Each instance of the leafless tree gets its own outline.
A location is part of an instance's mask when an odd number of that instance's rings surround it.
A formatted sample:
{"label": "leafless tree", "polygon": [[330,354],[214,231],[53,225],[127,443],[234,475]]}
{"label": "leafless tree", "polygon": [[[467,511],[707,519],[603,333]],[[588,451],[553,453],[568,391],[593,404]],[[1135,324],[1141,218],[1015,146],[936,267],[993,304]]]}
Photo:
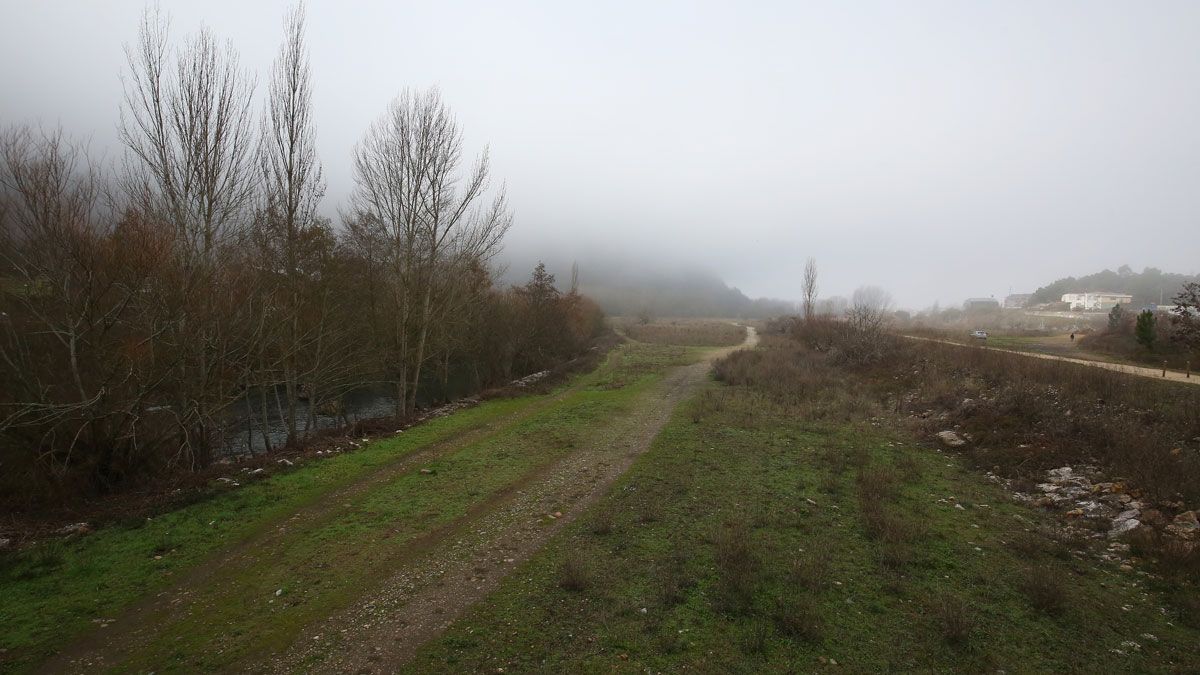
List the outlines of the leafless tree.
{"label": "leafless tree", "polygon": [[174,309],[173,331],[168,340],[177,370],[174,412],[184,438],[182,459],[193,465],[208,463],[219,412],[234,398],[245,359],[255,351],[247,343],[261,322],[254,322],[253,281],[237,259],[245,255],[238,247],[248,230],[259,185],[252,109],[253,79],[240,68],[238,55],[231,45],[220,46],[212,34],[203,29],[170,58],[168,20],[155,10],[146,10],[135,45],[126,47],[128,65],[120,126],[121,137],[127,149],[125,180],[127,194],[143,220],[168,228],[173,237],[171,258],[178,267],[177,278],[160,286],[160,304]]}
{"label": "leafless tree", "polygon": [[854,363],[868,363],[879,359],[885,352],[887,336],[887,325],[891,312],[892,300],[890,295],[879,287],[867,286],[856,289],[852,297],[850,307],[846,313],[843,335],[840,341],[841,355],[844,360]]}
{"label": "leafless tree", "polygon": [[124,77],[124,99],[119,126],[121,138],[129,152],[127,165],[130,193],[139,198],[145,212],[175,227],[188,255],[203,261],[214,257],[218,246],[245,227],[258,183],[254,165],[256,146],[252,114],[253,77],[241,70],[238,55],[231,45],[220,46],[212,33],[202,29],[173,58],[169,58],[169,21],[155,9],[144,12],[137,43],[126,47],[128,70]]}
{"label": "leafless tree", "polygon": [[815,316],[816,310],[816,302],[818,291],[818,272],[815,259],[810,256],[806,262],[803,277],[803,311],[805,320],[811,322]]}
{"label": "leafless tree", "polygon": [[396,383],[398,412],[407,413],[414,408],[422,367],[429,355],[428,343],[433,319],[445,311],[453,284],[443,283],[474,262],[490,260],[511,223],[502,188],[488,205],[483,202],[488,189],[489,166],[486,149],[468,172],[462,173],[462,135],[459,126],[435,88],[419,94],[407,90],[394,100],[386,114],[372,125],[354,153],[355,190],[351,202],[358,240],[382,247],[387,321],[385,336]]}
{"label": "leafless tree", "polygon": [[[278,302],[272,303],[269,330],[277,334],[273,351],[279,363],[284,394],[282,406],[290,443],[298,440],[299,400],[302,385],[307,387],[304,396],[318,398],[316,372],[306,372],[318,358],[313,349],[329,342],[315,332],[332,328],[322,320],[327,305],[313,287],[325,232],[319,232],[325,222],[318,217],[317,209],[326,189],[315,147],[315,127],[312,116],[311,72],[305,38],[304,7],[298,4],[285,18],[284,40],[273,66],[261,128],[261,151],[259,156],[263,182],[262,204],[259,216],[260,261],[266,277],[264,287],[273,290]],[[259,387],[273,387],[275,382],[258,382]]]}

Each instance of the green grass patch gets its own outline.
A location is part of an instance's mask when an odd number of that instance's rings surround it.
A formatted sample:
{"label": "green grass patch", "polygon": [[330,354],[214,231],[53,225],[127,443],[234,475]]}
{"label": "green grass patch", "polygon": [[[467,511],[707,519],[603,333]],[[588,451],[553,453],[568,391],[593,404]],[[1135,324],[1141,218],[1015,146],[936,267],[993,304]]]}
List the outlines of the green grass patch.
{"label": "green grass patch", "polygon": [[816,423],[769,404],[750,389],[710,385],[722,391],[719,404],[705,403],[704,392],[679,409],[653,445],[605,499],[505,581],[500,589],[417,655],[410,672],[626,672],[808,672],[835,661],[849,672],[914,671],[953,672],[1134,672],[1186,670],[1197,666],[1197,631],[1175,622],[1164,596],[1111,566],[1075,554],[1038,533],[1041,515],[1015,504],[953,456],[919,446],[866,420]]}

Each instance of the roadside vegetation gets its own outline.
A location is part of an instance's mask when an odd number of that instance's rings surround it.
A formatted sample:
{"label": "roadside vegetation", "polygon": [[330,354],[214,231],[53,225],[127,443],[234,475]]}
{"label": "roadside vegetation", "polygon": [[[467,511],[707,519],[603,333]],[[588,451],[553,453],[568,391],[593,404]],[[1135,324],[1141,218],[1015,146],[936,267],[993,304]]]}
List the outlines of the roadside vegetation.
{"label": "roadside vegetation", "polygon": [[[1127,571],[1087,553],[1087,544],[1058,537],[1057,514],[1016,503],[1006,489],[973,467],[982,457],[935,448],[898,393],[912,384],[903,373],[924,372],[955,405],[962,401],[955,388],[979,362],[952,364],[959,348],[909,347],[884,337],[880,350],[848,338],[846,326],[812,323],[809,333],[767,335],[757,350],[737,352],[717,365],[715,381],[677,411],[670,424],[606,499],[506,581],[501,589],[423,650],[409,668],[411,672],[640,671],[792,672],[838,667],[848,671],[1113,672],[1180,671],[1197,666],[1194,645],[1200,634],[1175,598],[1184,581]],[[1019,387],[1036,373],[1013,373]]]}

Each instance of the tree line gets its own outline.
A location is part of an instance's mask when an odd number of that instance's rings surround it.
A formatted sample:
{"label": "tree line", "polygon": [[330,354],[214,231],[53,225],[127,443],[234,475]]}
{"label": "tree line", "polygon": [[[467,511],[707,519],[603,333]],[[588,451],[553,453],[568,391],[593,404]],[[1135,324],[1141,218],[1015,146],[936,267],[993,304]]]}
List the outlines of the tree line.
{"label": "tree line", "polygon": [[583,350],[601,327],[600,310],[574,288],[563,294],[540,265],[525,287],[498,288],[491,262],[513,220],[502,187],[493,186],[487,152],[467,158],[460,126],[437,90],[402,92],[367,130],[353,153],[353,194],[341,208],[338,226],[320,213],[325,193],[312,110],[312,84],[302,9],[285,18],[284,38],[257,107],[255,76],[241,65],[236,50],[205,29],[174,47],[168,20],[154,9],[144,13],[136,43],[128,45],[119,131],[125,154],[117,165],[103,166],[63,133],[18,125],[0,135],[0,485],[10,494],[97,494],[165,470],[195,470],[211,464],[230,430],[230,406],[249,397],[257,411],[284,421],[287,445],[303,443],[319,411],[337,411],[347,393],[366,386],[387,386],[399,418],[413,414],[424,391],[443,390],[452,371],[467,374],[474,388],[488,387],[554,364]]}

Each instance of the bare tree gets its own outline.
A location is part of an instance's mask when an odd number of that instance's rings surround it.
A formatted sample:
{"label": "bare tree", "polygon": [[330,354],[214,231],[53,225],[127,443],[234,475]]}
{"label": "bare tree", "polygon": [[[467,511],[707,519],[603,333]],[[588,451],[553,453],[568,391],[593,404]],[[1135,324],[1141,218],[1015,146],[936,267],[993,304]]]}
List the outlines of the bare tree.
{"label": "bare tree", "polygon": [[255,351],[245,343],[255,337],[253,280],[237,263],[245,254],[235,246],[243,240],[252,219],[252,208],[259,185],[252,109],[253,79],[240,68],[238,55],[230,45],[220,46],[212,34],[203,29],[169,59],[169,22],[154,9],[144,13],[137,43],[126,48],[128,67],[119,132],[127,149],[125,182],[127,193],[146,221],[168,228],[173,237],[171,256],[178,269],[175,279],[159,286],[160,304],[173,308],[172,333],[166,338],[176,370],[173,412],[183,437],[183,460],[194,466],[209,461],[219,412],[234,398],[246,357]]}
{"label": "bare tree", "polygon": [[487,206],[482,201],[488,189],[489,168],[486,149],[467,173],[461,173],[462,136],[460,128],[435,88],[420,94],[407,90],[392,102],[387,113],[372,125],[355,151],[354,170],[356,188],[351,201],[358,241],[382,247],[384,275],[380,279],[387,302],[383,308],[388,318],[384,333],[397,389],[397,406],[399,414],[413,411],[423,365],[430,352],[428,345],[432,320],[443,313],[451,297],[452,284],[443,283],[476,261],[488,261],[511,223],[502,189]]}
{"label": "bare tree", "polygon": [[144,211],[175,227],[190,256],[209,261],[216,253],[217,247],[248,224],[247,214],[258,184],[254,169],[255,144],[251,106],[254,84],[252,77],[240,69],[238,54],[229,43],[222,48],[211,33],[203,29],[169,60],[169,21],[155,9],[144,12],[136,45],[126,47],[128,71],[124,80],[124,98],[119,127],[122,140],[129,152],[127,165],[130,192],[141,200]]}
{"label": "bare tree", "polygon": [[888,321],[892,304],[892,297],[879,287],[867,286],[855,290],[845,317],[843,336],[840,341],[841,357],[848,362],[857,363],[867,363],[878,360],[885,352]]}
{"label": "bare tree", "polygon": [[811,322],[816,314],[816,302],[818,291],[818,272],[815,259],[810,256],[806,262],[803,277],[803,311],[805,320]]}
{"label": "bare tree", "polygon": [[[265,275],[264,286],[276,290],[277,302],[271,304],[270,329],[278,334],[273,351],[279,361],[284,392],[283,417],[286,423],[289,443],[298,441],[298,402],[303,384],[308,386],[305,396],[314,398],[315,373],[307,373],[302,383],[302,371],[312,359],[311,348],[323,342],[312,331],[331,327],[320,320],[324,303],[310,295],[314,270],[314,256],[320,256],[322,235],[318,230],[324,223],[316,213],[326,188],[315,146],[315,127],[312,117],[311,72],[305,40],[304,7],[298,4],[285,18],[284,40],[273,66],[261,128],[261,151],[259,155],[263,184],[259,222],[260,257]],[[259,382],[260,387],[274,386],[274,382]]]}

